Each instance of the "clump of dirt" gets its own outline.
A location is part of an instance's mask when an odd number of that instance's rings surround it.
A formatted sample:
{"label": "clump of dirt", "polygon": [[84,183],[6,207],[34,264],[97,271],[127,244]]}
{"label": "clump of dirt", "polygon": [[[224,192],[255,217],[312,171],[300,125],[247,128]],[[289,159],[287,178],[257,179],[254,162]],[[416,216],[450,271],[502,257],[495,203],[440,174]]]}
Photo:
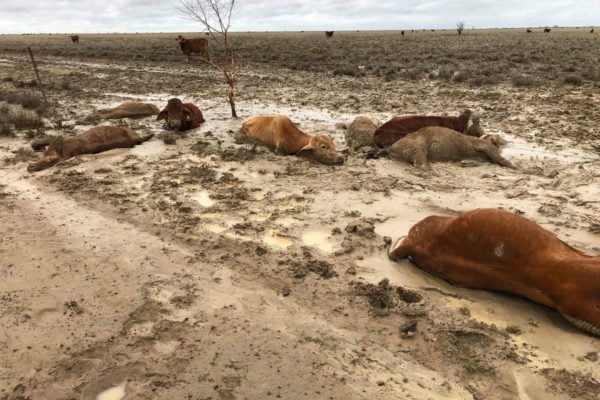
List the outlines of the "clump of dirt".
{"label": "clump of dirt", "polygon": [[293,260],[289,262],[290,267],[294,278],[303,278],[307,276],[309,272],[314,273],[325,279],[329,279],[338,276],[338,273],[334,270],[334,265],[326,261],[315,259],[314,257],[308,248],[303,249],[304,260],[301,261]]}
{"label": "clump of dirt", "polygon": [[236,148],[228,148],[223,151],[220,156],[223,161],[247,161],[255,159],[257,155],[257,153],[245,147],[240,147]]}
{"label": "clump of dirt", "polygon": [[202,156],[214,153],[210,150],[210,143],[202,140],[200,139],[194,144],[189,148],[197,155]]}
{"label": "clump of dirt", "polygon": [[359,236],[369,238],[373,238],[377,235],[375,233],[374,219],[363,219],[357,222],[351,222],[345,227],[345,231],[348,233]]}
{"label": "clump of dirt", "polygon": [[564,369],[554,369],[548,368],[541,371],[548,381],[550,389],[569,395],[572,399],[593,400],[597,400],[600,392],[600,383],[589,374],[584,374],[580,372],[571,372]]}
{"label": "clump of dirt", "polygon": [[389,279],[385,278],[376,285],[369,283],[365,283],[357,281],[349,282],[356,296],[366,297],[373,313],[378,316],[385,316],[394,313],[399,313],[405,310],[408,304],[419,303],[424,299],[418,292],[399,286],[390,285]]}
{"label": "clump of dirt", "polygon": [[216,181],[217,171],[209,166],[208,164],[202,164],[198,166],[193,166],[189,167],[187,176],[192,179],[198,181],[202,183],[211,183]]}
{"label": "clump of dirt", "polygon": [[447,330],[443,330],[437,334],[437,345],[443,353],[449,358],[453,360],[459,360],[464,370],[470,373],[477,373],[488,374],[494,372],[493,361],[487,349],[496,341],[482,331],[458,328],[452,328]]}
{"label": "clump of dirt", "polygon": [[175,145],[176,143],[176,136],[171,133],[162,133],[164,134],[160,134],[158,137],[164,144],[169,145]]}

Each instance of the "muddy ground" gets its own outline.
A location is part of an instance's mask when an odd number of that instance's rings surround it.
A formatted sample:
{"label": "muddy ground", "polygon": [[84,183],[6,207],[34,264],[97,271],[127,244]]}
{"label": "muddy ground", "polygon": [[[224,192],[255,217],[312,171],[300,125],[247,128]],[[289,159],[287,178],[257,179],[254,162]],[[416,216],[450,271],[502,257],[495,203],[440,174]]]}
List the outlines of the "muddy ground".
{"label": "muddy ground", "polygon": [[[454,287],[405,262],[392,264],[386,257],[386,237],[397,238],[423,217],[433,214],[453,215],[478,207],[500,207],[525,215],[588,254],[600,255],[600,90],[594,85],[523,88],[500,84],[483,88],[429,79],[391,80],[373,76],[353,77],[248,62],[239,81],[238,112],[242,118],[262,113],[288,114],[308,132],[327,130],[344,149],[344,127],[359,113],[371,113],[384,121],[396,113],[457,113],[467,107],[479,111],[485,132],[500,134],[510,142],[502,154],[518,166],[518,171],[480,163],[435,164],[435,175],[388,159],[366,160],[360,155],[350,156],[344,166],[330,167],[233,143],[233,134],[242,122],[230,118],[221,77],[206,66],[169,62],[91,60],[87,58],[46,56],[39,60],[52,108],[42,129],[0,139],[0,399],[440,399],[598,399],[600,391],[600,340],[577,330],[552,310],[513,296]],[[25,149],[38,133],[73,134],[89,128],[75,122],[96,108],[112,106],[130,98],[148,101],[162,107],[172,95],[198,104],[208,122],[178,138],[175,145],[166,145],[157,137],[135,148],[81,156],[34,175],[26,172],[27,163],[36,156]],[[0,53],[0,90],[30,92],[31,71],[24,54]],[[164,133],[161,123],[152,119],[116,121],[142,132]]]}

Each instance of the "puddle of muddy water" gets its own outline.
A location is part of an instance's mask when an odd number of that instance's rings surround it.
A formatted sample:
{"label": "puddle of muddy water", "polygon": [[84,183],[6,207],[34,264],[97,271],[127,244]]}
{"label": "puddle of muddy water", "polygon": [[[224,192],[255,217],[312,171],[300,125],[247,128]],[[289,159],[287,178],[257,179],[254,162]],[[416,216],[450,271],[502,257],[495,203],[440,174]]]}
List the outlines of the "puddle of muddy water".
{"label": "puddle of muddy water", "polygon": [[211,199],[209,194],[208,191],[204,190],[200,190],[191,196],[192,199],[197,202],[203,207],[210,207],[216,203]]}
{"label": "puddle of muddy water", "polygon": [[143,322],[141,323],[133,324],[129,330],[129,334],[132,336],[137,337],[151,337],[154,326],[154,322]]}
{"label": "puddle of muddy water", "polygon": [[262,238],[262,241],[269,246],[278,248],[283,249],[290,247],[293,243],[291,239],[286,236],[282,235],[275,231],[269,229]]}
{"label": "puddle of muddy water", "polygon": [[301,239],[304,244],[308,246],[313,247],[323,252],[328,253],[332,253],[336,247],[334,242],[330,238],[330,232],[323,230],[311,230],[313,231],[308,231],[301,234]]}
{"label": "puddle of muddy water", "polygon": [[96,396],[96,400],[120,400],[124,398],[126,393],[125,391],[126,385],[124,382],[123,384],[110,388],[102,392]]}
{"label": "puddle of muddy water", "polygon": [[152,140],[136,146],[135,146],[130,150],[130,154],[141,157],[150,157],[158,155],[162,153],[166,150],[166,145],[162,141],[156,140]]}
{"label": "puddle of muddy water", "polygon": [[168,355],[174,352],[180,344],[180,342],[175,340],[169,340],[171,341],[161,342],[156,342],[153,346],[154,349],[159,353],[164,355]]}
{"label": "puddle of muddy water", "polygon": [[564,149],[552,150],[543,146],[532,143],[522,138],[502,133],[500,135],[508,140],[508,144],[502,149],[502,154],[504,157],[511,158],[511,157],[525,159],[536,158],[557,160],[558,161],[568,163],[583,161],[590,159],[591,156],[582,151],[574,148],[568,148],[566,145]]}
{"label": "puddle of muddy water", "polygon": [[219,234],[227,230],[228,228],[218,224],[211,223],[207,223],[202,225],[202,229],[212,233]]}
{"label": "puddle of muddy water", "polygon": [[370,283],[377,283],[386,278],[395,284],[411,288],[420,288],[446,284],[437,278],[422,271],[406,260],[395,262],[389,259],[385,253],[379,253],[358,262],[357,263],[361,271],[358,275]]}

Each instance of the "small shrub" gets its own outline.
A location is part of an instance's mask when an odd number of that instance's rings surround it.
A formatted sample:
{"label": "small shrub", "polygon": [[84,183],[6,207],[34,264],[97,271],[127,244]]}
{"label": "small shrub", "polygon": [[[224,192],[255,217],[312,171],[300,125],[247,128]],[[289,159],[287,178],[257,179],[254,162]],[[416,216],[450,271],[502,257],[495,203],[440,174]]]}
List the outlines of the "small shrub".
{"label": "small shrub", "polygon": [[459,82],[464,82],[468,80],[473,75],[468,71],[459,71],[454,77],[454,81]]}
{"label": "small shrub", "polygon": [[17,92],[0,90],[0,101],[4,101],[10,104],[16,104],[21,105],[24,109],[34,110],[39,113],[43,113],[46,109],[46,106],[42,100],[34,95],[30,93],[26,92],[23,93]]}
{"label": "small shrub", "polygon": [[577,85],[577,86],[582,84],[583,82],[583,78],[579,75],[573,74],[569,74],[571,75],[567,75],[564,79],[564,81],[566,84]]}
{"label": "small shrub", "polygon": [[364,72],[355,67],[349,66],[339,66],[341,67],[337,67],[334,71],[334,75],[343,75],[356,77],[360,77],[364,75]]}
{"label": "small shrub", "polygon": [[0,124],[0,137],[14,137],[15,135],[14,131],[13,131],[11,126],[8,124]]}
{"label": "small shrub", "polygon": [[416,80],[420,79],[421,75],[421,73],[419,70],[415,69],[409,69],[405,71],[404,71],[403,75],[406,79],[411,80]]}
{"label": "small shrub", "polygon": [[537,82],[533,77],[521,74],[514,74],[511,78],[511,80],[514,86],[521,87],[527,87],[536,86]]}

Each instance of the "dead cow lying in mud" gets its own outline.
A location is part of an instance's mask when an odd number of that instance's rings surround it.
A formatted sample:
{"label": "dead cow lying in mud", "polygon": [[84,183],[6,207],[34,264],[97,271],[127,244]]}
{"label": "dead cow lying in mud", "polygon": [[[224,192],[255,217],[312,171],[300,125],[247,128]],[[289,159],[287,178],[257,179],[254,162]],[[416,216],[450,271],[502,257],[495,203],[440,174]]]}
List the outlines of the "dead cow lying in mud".
{"label": "dead cow lying in mud", "polygon": [[344,158],[336,151],[336,147],[330,136],[326,134],[317,134],[313,136],[303,132],[286,116],[279,115],[275,116],[257,116],[247,119],[243,124],[237,141],[253,143],[255,148],[258,144],[266,145],[277,153],[285,155],[297,155],[312,159],[325,164],[343,164]]}
{"label": "dead cow lying in mud", "polygon": [[600,258],[586,255],[570,246],[529,219],[498,209],[476,209],[456,217],[434,216],[427,217],[413,226],[406,237],[399,239],[388,254],[391,259],[398,260],[408,257],[419,267],[453,284],[465,287],[501,291],[519,295],[554,309],[575,325],[600,337]]}
{"label": "dead cow lying in mud", "polygon": [[472,111],[467,109],[457,116],[432,116],[414,115],[394,117],[379,127],[374,133],[373,138],[376,145],[381,148],[390,146],[403,137],[422,128],[430,126],[438,126],[445,127],[470,136],[479,137],[483,135],[483,131],[479,124],[479,117],[474,115]]}
{"label": "dead cow lying in mud", "polygon": [[[28,169],[29,172],[39,171],[51,167],[61,160],[65,160],[83,154],[93,154],[117,148],[129,148],[148,140],[154,135],[150,134],[142,136],[129,129],[121,127],[105,126],[98,126],[73,137],[49,137],[47,144],[49,145],[43,156],[35,162],[29,164]],[[43,148],[43,142],[37,141],[32,147]]]}
{"label": "dead cow lying in mud", "polygon": [[202,113],[199,108],[192,103],[183,103],[179,98],[171,98],[168,102],[166,107],[157,115],[157,120],[166,120],[166,128],[171,130],[182,131],[198,128],[205,120]]}
{"label": "dead cow lying in mud", "polygon": [[501,156],[497,144],[507,143],[498,137],[493,135],[483,139],[467,136],[451,129],[440,127],[427,127],[409,134],[395,142],[387,151],[391,158],[410,163],[421,169],[430,169],[430,161],[459,161],[467,159],[492,162],[505,167],[516,168],[513,164]]}
{"label": "dead cow lying in mud", "polygon": [[135,101],[127,101],[113,108],[101,109],[82,119],[80,122],[84,124],[89,123],[95,123],[100,120],[111,119],[129,118],[136,119],[143,118],[158,114],[159,112],[158,108],[152,104]]}

